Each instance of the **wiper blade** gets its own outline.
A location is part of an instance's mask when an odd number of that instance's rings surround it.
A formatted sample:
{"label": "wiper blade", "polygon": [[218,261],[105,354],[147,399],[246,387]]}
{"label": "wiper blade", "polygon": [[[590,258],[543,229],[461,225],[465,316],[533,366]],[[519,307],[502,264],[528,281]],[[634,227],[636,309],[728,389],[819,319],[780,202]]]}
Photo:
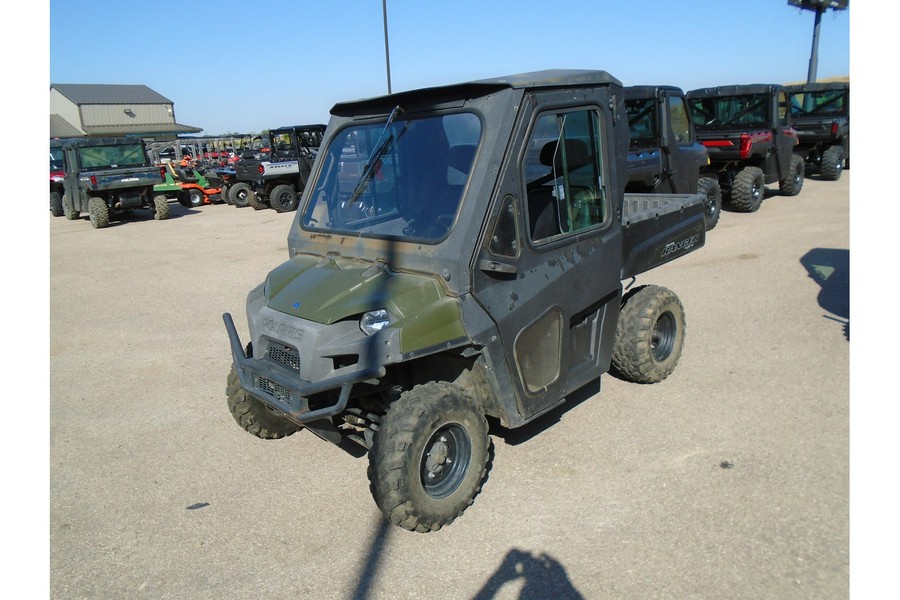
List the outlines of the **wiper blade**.
{"label": "wiper blade", "polygon": [[388,151],[392,146],[394,139],[393,133],[389,134],[385,139],[385,133],[389,131],[390,126],[403,110],[399,105],[393,109],[388,118],[386,124],[366,162],[364,169],[348,201],[348,206],[356,202],[366,188],[373,175],[380,160]]}

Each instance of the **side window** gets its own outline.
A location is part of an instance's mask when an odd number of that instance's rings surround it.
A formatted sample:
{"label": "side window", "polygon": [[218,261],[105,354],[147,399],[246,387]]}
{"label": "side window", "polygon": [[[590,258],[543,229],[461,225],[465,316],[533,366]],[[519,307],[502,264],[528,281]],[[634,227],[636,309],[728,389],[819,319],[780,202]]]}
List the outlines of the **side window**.
{"label": "side window", "polygon": [[648,99],[640,99],[626,100],[626,110],[629,121],[631,147],[639,147],[644,143],[655,144],[658,137],[656,125],[656,117],[655,113],[656,101],[653,97]]}
{"label": "side window", "polygon": [[600,116],[596,110],[582,110],[572,112],[544,113],[539,116],[531,133],[523,165],[530,238],[536,242],[602,225],[607,222],[609,213],[603,168]]}
{"label": "side window", "polygon": [[670,121],[676,144],[688,144],[692,143],[690,125],[687,108],[684,99],[679,97],[674,96],[669,98],[668,104]]}

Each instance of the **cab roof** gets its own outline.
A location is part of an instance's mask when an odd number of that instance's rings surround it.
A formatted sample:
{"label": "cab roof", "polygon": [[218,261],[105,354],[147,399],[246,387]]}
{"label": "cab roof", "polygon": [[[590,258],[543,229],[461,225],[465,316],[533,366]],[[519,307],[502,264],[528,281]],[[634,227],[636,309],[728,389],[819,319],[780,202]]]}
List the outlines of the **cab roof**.
{"label": "cab roof", "polygon": [[331,110],[331,114],[346,117],[361,114],[377,114],[390,112],[393,107],[426,102],[463,101],[469,98],[486,95],[504,89],[586,87],[590,87],[614,84],[620,86],[621,82],[604,70],[580,70],[552,69],[504,76],[434,87],[410,90],[377,97],[337,103]]}

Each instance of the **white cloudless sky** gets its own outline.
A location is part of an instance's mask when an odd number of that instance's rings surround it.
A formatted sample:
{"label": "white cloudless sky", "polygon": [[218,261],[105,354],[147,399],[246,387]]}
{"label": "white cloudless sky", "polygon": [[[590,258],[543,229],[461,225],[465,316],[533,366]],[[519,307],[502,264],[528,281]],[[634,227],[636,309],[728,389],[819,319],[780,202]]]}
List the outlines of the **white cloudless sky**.
{"label": "white cloudless sky", "polygon": [[[312,0],[235,1],[49,0],[49,83],[143,84],[173,101],[177,122],[205,129],[204,135],[258,131],[284,125],[327,122],[330,108],[337,102],[387,93],[383,2],[379,0],[316,1]],[[488,0],[386,0],[391,89],[398,91],[551,68],[604,69],[627,85],[658,83],[690,89],[721,84],[805,82],[811,53],[814,14],[788,5],[787,0]],[[818,77],[849,76],[850,11],[828,12],[821,18]]]}

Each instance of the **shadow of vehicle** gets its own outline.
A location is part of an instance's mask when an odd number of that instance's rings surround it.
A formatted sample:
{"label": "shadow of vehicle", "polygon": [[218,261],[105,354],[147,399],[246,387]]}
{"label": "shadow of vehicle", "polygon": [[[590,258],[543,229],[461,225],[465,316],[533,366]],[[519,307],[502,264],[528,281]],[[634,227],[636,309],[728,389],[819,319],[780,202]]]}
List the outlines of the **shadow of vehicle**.
{"label": "shadow of vehicle", "polygon": [[820,285],[821,289],[817,299],[820,307],[831,314],[824,315],[825,318],[837,321],[843,324],[845,337],[849,342],[850,332],[849,309],[850,305],[849,274],[849,249],[840,249],[814,248],[799,260],[807,271],[810,277]]}

